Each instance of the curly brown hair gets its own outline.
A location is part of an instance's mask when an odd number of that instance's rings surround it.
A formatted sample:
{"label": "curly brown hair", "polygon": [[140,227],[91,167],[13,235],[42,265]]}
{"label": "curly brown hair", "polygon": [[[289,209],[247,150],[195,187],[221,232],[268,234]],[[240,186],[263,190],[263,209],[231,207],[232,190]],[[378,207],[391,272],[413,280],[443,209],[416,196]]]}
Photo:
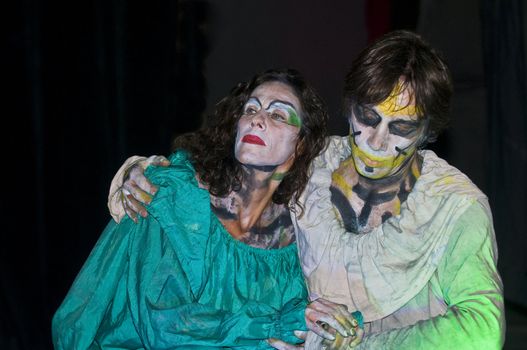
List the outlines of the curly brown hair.
{"label": "curly brown hair", "polygon": [[301,104],[302,114],[302,121],[295,152],[295,161],[272,196],[273,203],[286,204],[292,200],[299,205],[297,198],[304,189],[308,180],[310,163],[323,149],[326,143],[328,114],[324,102],[296,69],[271,69],[256,75],[248,82],[240,83],[232,89],[229,95],[225,97],[216,104],[215,111],[206,124],[198,131],[182,135],[176,138],[173,143],[173,149],[184,149],[189,152],[191,160],[202,182],[208,185],[210,193],[218,197],[222,197],[241,188],[243,174],[241,164],[236,160],[234,152],[238,121],[242,114],[243,107],[254,90],[259,86],[268,82],[280,82],[291,87]]}
{"label": "curly brown hair", "polygon": [[427,128],[424,138],[420,142],[420,147],[435,141],[438,135],[447,127],[449,120],[449,111],[452,92],[452,84],[449,69],[440,54],[421,38],[418,34],[404,30],[397,30],[386,34],[363,50],[353,62],[351,69],[345,79],[343,106],[345,115],[349,118],[353,104],[366,105],[377,105],[387,98],[399,82],[400,77],[404,77],[403,88],[410,87],[414,97],[419,117],[424,118]]}

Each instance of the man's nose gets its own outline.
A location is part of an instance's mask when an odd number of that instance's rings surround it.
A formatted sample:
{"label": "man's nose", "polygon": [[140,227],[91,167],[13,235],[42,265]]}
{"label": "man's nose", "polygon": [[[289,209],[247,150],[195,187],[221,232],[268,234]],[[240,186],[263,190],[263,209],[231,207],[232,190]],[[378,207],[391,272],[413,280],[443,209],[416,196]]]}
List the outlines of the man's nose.
{"label": "man's nose", "polygon": [[251,120],[251,127],[256,128],[258,128],[264,130],[266,129],[266,121],[265,112],[260,111],[253,115],[253,116]]}
{"label": "man's nose", "polygon": [[386,126],[381,125],[377,125],[373,132],[368,139],[368,144],[372,150],[377,151],[385,151],[387,147],[388,129]]}

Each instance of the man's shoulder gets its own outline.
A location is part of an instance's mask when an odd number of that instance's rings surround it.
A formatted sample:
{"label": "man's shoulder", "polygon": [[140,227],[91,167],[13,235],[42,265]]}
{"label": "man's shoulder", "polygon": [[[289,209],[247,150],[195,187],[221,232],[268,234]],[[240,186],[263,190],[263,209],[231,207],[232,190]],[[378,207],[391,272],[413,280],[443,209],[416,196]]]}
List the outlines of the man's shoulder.
{"label": "man's shoulder", "polygon": [[416,185],[416,189],[424,191],[433,196],[442,195],[450,195],[454,194],[463,197],[469,197],[475,200],[483,199],[486,200],[486,195],[479,189],[477,185],[473,183],[469,177],[457,168],[438,156],[433,151],[427,150],[423,150],[418,152],[423,158],[423,164],[421,174]]}
{"label": "man's shoulder", "polygon": [[351,155],[351,148],[349,144],[349,138],[346,136],[329,136],[326,141],[326,146],[319,156],[314,159],[313,164],[314,168],[328,168],[334,170],[336,170],[341,162],[346,159]]}

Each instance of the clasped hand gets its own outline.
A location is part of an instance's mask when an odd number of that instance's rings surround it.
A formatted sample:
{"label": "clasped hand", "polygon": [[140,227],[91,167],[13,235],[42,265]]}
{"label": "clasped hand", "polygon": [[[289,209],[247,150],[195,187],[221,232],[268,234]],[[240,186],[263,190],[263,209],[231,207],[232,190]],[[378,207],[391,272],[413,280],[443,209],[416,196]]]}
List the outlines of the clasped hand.
{"label": "clasped hand", "polygon": [[[345,305],[334,303],[323,298],[319,298],[309,304],[306,308],[305,313],[306,325],[310,332],[312,332],[323,338],[322,345],[323,349],[331,350],[344,349],[352,349],[358,345],[363,340],[364,332],[360,325],[358,320],[354,318]],[[287,343],[278,339],[269,339],[268,342],[274,349],[284,350],[302,349],[305,346]],[[309,332],[295,331],[295,336],[305,341]]]}

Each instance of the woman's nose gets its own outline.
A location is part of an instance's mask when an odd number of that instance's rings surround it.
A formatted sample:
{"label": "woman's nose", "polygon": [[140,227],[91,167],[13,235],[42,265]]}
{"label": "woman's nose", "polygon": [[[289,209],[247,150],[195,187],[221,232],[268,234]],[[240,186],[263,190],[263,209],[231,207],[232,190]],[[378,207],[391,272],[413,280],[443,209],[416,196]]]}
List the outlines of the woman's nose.
{"label": "woman's nose", "polygon": [[252,119],[251,120],[251,127],[254,127],[265,130],[266,128],[265,112],[261,112],[261,111],[253,115]]}

